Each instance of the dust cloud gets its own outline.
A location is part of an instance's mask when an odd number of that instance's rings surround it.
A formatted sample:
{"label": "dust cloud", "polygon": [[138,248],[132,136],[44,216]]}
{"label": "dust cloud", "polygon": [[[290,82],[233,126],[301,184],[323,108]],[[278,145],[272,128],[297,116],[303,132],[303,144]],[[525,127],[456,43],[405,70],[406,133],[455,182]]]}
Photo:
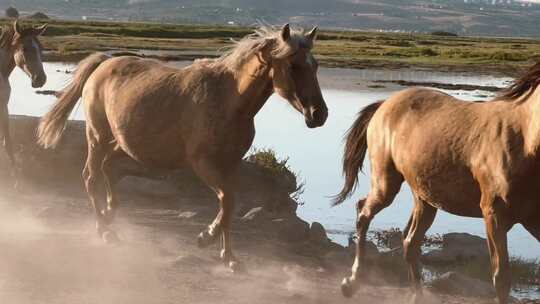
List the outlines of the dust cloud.
{"label": "dust cloud", "polygon": [[[351,303],[342,297],[338,288],[342,271],[332,274],[320,269],[278,259],[274,259],[257,246],[238,245],[237,255],[246,267],[246,272],[239,274],[230,273],[219,261],[217,246],[206,249],[196,248],[194,228],[177,226],[178,217],[156,216],[167,215],[171,211],[121,206],[130,212],[120,213],[114,228],[123,240],[120,245],[107,245],[95,234],[92,214],[84,196],[67,197],[43,193],[31,195],[0,197],[0,303],[23,304],[45,303],[50,304],[76,304],[201,303]],[[353,301],[375,301],[379,303],[396,303],[396,290],[387,289],[382,295],[379,288],[365,288]]]}

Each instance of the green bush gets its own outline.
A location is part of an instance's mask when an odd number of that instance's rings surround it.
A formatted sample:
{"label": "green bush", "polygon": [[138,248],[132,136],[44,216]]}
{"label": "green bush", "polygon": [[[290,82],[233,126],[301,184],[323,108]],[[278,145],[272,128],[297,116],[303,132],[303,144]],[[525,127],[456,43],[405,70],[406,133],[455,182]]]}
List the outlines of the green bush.
{"label": "green bush", "polygon": [[403,47],[413,47],[414,45],[414,44],[407,40],[385,40],[387,41],[383,41],[382,44],[390,46]]}
{"label": "green bush", "polygon": [[491,60],[502,61],[526,61],[528,58],[524,55],[520,53],[512,52],[511,52],[498,51],[491,54],[490,57]]}
{"label": "green bush", "polygon": [[454,37],[456,37],[459,36],[455,33],[450,32],[446,31],[434,31],[429,34],[435,36]]}
{"label": "green bush", "polygon": [[275,151],[271,149],[260,149],[254,148],[252,153],[245,158],[247,162],[255,164],[267,170],[276,177],[288,180],[295,185],[290,191],[291,198],[297,201],[298,204],[304,204],[300,200],[304,190],[305,182],[299,182],[299,175],[293,171],[288,164],[289,158],[278,159]]}
{"label": "green bush", "polygon": [[429,48],[425,47],[427,48],[421,48],[420,51],[420,55],[430,57],[434,56],[438,56],[440,54],[437,51],[432,49],[433,48]]}

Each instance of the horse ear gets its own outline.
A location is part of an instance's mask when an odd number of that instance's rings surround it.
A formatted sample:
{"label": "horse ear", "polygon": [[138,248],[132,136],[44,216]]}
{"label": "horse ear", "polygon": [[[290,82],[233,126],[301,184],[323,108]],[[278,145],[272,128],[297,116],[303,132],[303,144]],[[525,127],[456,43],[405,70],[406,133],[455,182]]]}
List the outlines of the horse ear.
{"label": "horse ear", "polygon": [[288,24],[286,24],[282,27],[280,35],[283,41],[285,41],[285,42],[289,40],[291,36],[290,31],[290,25]]}
{"label": "horse ear", "polygon": [[48,26],[48,24],[42,24],[44,25],[34,28],[34,32],[36,36],[39,36],[44,34]]}
{"label": "horse ear", "polygon": [[14,30],[16,34],[20,35],[22,34],[22,30],[18,22],[18,20],[15,20],[13,26]]}
{"label": "horse ear", "polygon": [[316,25],[313,29],[306,34],[306,38],[310,40],[310,41],[314,41],[315,38],[317,34],[318,28]]}

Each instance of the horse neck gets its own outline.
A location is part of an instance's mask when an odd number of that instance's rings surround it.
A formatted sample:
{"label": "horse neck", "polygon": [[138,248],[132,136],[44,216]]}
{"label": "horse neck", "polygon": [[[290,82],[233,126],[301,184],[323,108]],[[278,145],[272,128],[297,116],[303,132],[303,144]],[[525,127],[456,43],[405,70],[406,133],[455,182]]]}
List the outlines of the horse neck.
{"label": "horse neck", "polygon": [[524,127],[526,131],[525,134],[525,149],[527,154],[535,157],[540,159],[540,89],[536,89],[534,93],[524,102],[522,104],[526,117],[523,121],[526,125]]}
{"label": "horse neck", "polygon": [[9,78],[10,74],[11,74],[15,67],[15,61],[13,51],[4,49],[0,49],[0,73],[5,79]]}
{"label": "horse neck", "polygon": [[264,62],[257,56],[253,56],[243,64],[234,71],[236,83],[236,87],[238,96],[237,100],[236,109],[240,112],[242,116],[249,118],[253,118],[264,105],[273,92],[272,81],[270,75],[270,65]]}

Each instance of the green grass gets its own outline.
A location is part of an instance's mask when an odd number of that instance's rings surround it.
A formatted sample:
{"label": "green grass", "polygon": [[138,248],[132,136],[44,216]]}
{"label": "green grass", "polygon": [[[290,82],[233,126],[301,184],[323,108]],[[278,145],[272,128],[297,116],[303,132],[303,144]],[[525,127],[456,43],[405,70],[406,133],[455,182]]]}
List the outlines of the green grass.
{"label": "green grass", "polygon": [[[517,39],[449,36],[440,35],[387,33],[351,31],[320,31],[314,52],[323,66],[360,68],[371,67],[396,67],[419,66],[436,69],[444,67],[480,71],[488,69],[504,72],[511,71],[531,64],[540,58],[540,40],[521,38]],[[195,58],[196,54],[217,56],[224,47],[230,45],[230,38],[238,39],[252,32],[254,28],[226,26],[143,23],[92,22],[50,20],[48,31],[42,39],[47,51],[46,60],[77,60],[93,51],[116,50],[165,50],[187,54]],[[24,20],[24,25],[37,25],[43,21]],[[8,24],[8,20],[0,19],[0,24]]]}

